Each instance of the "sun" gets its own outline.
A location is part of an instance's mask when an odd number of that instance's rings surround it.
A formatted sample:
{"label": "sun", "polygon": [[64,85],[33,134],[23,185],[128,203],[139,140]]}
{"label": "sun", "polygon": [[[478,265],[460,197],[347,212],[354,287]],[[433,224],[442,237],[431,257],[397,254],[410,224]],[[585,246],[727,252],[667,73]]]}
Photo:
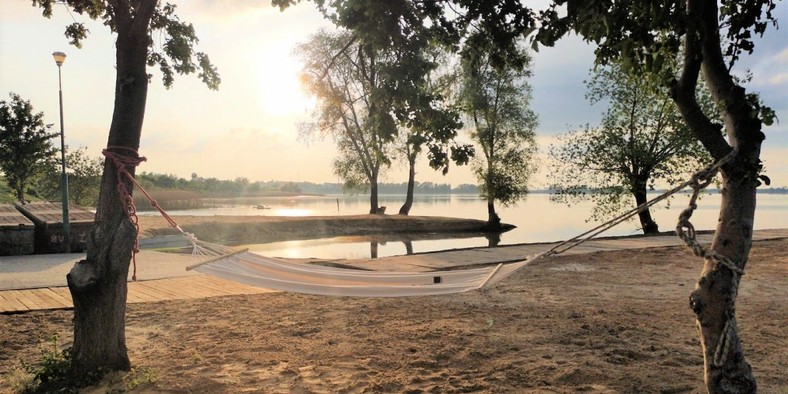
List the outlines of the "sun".
{"label": "sun", "polygon": [[276,56],[266,56],[260,60],[259,75],[258,73],[260,105],[265,113],[275,116],[285,116],[300,115],[308,112],[312,105],[313,100],[306,96],[301,87],[298,76],[301,66],[298,62],[288,56],[274,55]]}

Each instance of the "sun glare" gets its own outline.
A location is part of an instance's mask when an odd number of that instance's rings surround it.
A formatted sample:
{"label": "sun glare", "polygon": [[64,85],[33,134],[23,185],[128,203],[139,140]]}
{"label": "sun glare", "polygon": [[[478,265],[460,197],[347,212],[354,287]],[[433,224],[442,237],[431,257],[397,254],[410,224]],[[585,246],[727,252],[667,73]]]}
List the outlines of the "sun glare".
{"label": "sun glare", "polygon": [[308,111],[312,102],[302,91],[298,77],[301,67],[296,61],[288,57],[267,56],[260,60],[259,88],[260,94],[260,104],[264,112],[276,116],[300,115]]}

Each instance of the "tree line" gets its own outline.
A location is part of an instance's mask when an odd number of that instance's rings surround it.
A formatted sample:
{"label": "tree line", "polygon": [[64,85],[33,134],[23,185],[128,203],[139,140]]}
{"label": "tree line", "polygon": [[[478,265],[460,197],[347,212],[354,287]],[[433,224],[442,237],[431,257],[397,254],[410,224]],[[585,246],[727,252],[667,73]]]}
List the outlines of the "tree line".
{"label": "tree line", "polygon": [[[150,188],[187,190],[197,192],[206,197],[245,197],[249,196],[282,194],[287,195],[314,195],[341,194],[349,192],[342,183],[327,183],[281,181],[275,180],[250,182],[247,178],[241,177],[231,180],[222,180],[215,178],[204,178],[193,173],[191,179],[187,179],[170,174],[162,174],[143,172],[136,177],[143,187]],[[478,193],[477,185],[463,184],[454,187],[449,183],[415,182],[414,187],[417,194],[446,194],[457,193],[461,194]],[[379,183],[379,190],[381,194],[405,194],[408,188],[408,183]]]}

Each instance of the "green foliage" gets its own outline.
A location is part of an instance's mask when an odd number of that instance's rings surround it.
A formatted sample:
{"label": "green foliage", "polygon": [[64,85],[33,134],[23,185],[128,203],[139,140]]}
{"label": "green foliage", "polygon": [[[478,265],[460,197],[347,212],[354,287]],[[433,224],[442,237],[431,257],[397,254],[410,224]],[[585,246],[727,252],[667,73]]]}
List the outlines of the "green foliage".
{"label": "green foliage", "polygon": [[86,387],[96,383],[102,378],[103,373],[99,372],[85,376],[75,377],[71,371],[72,358],[71,353],[71,348],[60,349],[57,336],[53,335],[47,342],[41,345],[41,356],[39,362],[32,364],[23,363],[22,368],[30,379],[18,382],[20,393],[78,393],[80,388]]}
{"label": "green foliage", "polygon": [[491,41],[478,38],[473,40],[477,46],[466,48],[462,64],[461,90],[458,97],[465,115],[475,126],[471,134],[472,138],[480,147],[483,154],[474,165],[474,170],[480,183],[480,192],[490,202],[497,201],[505,205],[513,204],[526,194],[528,181],[536,168],[533,158],[537,150],[534,131],[538,123],[537,116],[529,107],[531,96],[531,88],[527,80],[531,76],[530,65],[530,58],[525,51],[517,57],[523,61],[517,64],[498,64],[488,51],[493,45]]}
{"label": "green foliage", "polygon": [[207,54],[200,52],[194,52],[193,47],[199,42],[192,24],[183,22],[174,13],[177,6],[167,3],[162,7],[158,7],[153,16],[150,26],[151,30],[160,32],[165,38],[160,53],[152,45],[149,49],[147,62],[150,67],[158,65],[163,77],[165,87],[170,88],[174,81],[174,71],[180,74],[185,75],[198,72],[198,76],[210,89],[217,90],[220,83],[220,79],[217,69],[211,64]]}
{"label": "green foliage", "polygon": [[[89,157],[85,146],[69,152],[67,145],[66,150],[66,165],[67,165],[69,201],[80,206],[95,207],[98,200],[101,176],[103,170],[104,162],[103,157]],[[35,193],[37,197],[47,200],[61,200],[61,168],[59,163],[49,161],[44,167],[42,173],[38,178],[35,185]]]}
{"label": "green foliage", "polygon": [[[150,23],[148,26],[149,36],[158,38],[149,40],[148,54],[146,60],[149,67],[159,66],[164,86],[169,88],[174,84],[174,73],[185,75],[196,73],[203,83],[211,89],[217,90],[221,81],[217,70],[206,54],[193,49],[199,41],[192,24],[181,21],[175,13],[176,6],[168,3],[160,4],[157,0]],[[113,11],[114,2],[102,0],[64,0],[65,4],[78,14],[87,16],[92,19],[103,19],[113,32],[118,32],[116,23],[125,23],[148,4],[144,2],[130,2],[123,5],[129,9],[119,6]],[[89,31],[83,23],[75,22],[66,27],[65,35],[75,47],[81,48],[82,41],[87,38]],[[51,0],[33,0],[33,6],[42,8],[44,17],[50,18],[52,14],[52,6],[61,1]]]}
{"label": "green foliage", "polygon": [[18,201],[24,202],[24,197],[31,180],[41,169],[42,165],[52,159],[55,152],[49,140],[58,134],[49,131],[49,126],[43,124],[43,113],[34,113],[33,108],[29,101],[23,100],[18,94],[10,93],[11,101],[0,101],[0,169],[4,173],[6,182],[14,191]]}
{"label": "green foliage", "polygon": [[308,138],[317,133],[332,136],[338,148],[338,156],[334,164],[335,173],[346,181],[348,187],[355,188],[376,184],[381,171],[391,164],[391,145],[397,132],[396,121],[391,115],[392,97],[384,93],[382,85],[385,81],[378,77],[384,68],[396,59],[393,54],[374,50],[357,43],[353,36],[345,32],[333,33],[320,31],[307,42],[298,46],[296,51],[304,62],[304,68],[301,77],[307,91],[318,99],[314,122],[301,128],[302,135]]}
{"label": "green foliage", "polygon": [[[609,108],[604,114],[600,125],[595,127],[588,126],[570,131],[559,138],[559,143],[549,149],[554,161],[550,173],[557,192],[556,198],[569,204],[588,197],[596,203],[590,219],[602,220],[631,207],[636,193],[654,189],[657,183],[672,185],[683,181],[710,159],[681,117],[676,105],[656,81],[632,76],[624,72],[620,66],[597,67],[587,84],[588,90],[586,97],[592,103],[609,102]],[[717,113],[707,91],[702,91],[698,98],[707,113]]]}
{"label": "green foliage", "polygon": [[10,188],[2,175],[0,175],[0,203],[12,203],[16,201],[16,199],[12,189]]}
{"label": "green foliage", "polygon": [[32,364],[22,363],[20,368],[16,368],[2,375],[15,392],[32,394],[37,393],[79,393],[83,388],[105,383],[110,388],[105,391],[109,393],[121,393],[132,392],[140,388],[155,382],[158,378],[156,372],[150,368],[133,368],[129,371],[120,374],[108,375],[101,373],[94,373],[84,377],[74,377],[71,371],[72,363],[71,347],[60,349],[57,335],[52,335],[48,340],[40,344],[40,356],[38,361]]}
{"label": "green foliage", "polygon": [[158,378],[157,373],[151,368],[140,368],[142,369],[133,368],[128,373],[123,376],[122,380],[125,390],[122,392],[131,392],[145,385],[151,384],[156,382]]}
{"label": "green foliage", "polygon": [[468,164],[475,152],[472,145],[456,143],[457,132],[462,126],[460,119],[460,109],[452,102],[457,78],[456,59],[441,46],[433,44],[424,51],[425,57],[430,63],[430,71],[422,77],[425,81],[415,84],[419,89],[412,101],[411,114],[400,118],[401,141],[399,150],[406,162],[415,164],[417,157],[426,149],[428,161],[431,168],[441,171],[444,175],[448,173],[450,164],[463,165]]}

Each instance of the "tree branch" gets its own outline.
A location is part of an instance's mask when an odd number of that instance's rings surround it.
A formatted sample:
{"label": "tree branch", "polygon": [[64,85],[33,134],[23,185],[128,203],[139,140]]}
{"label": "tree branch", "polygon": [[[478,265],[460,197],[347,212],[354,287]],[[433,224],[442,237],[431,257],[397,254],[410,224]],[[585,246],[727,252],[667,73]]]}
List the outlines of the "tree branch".
{"label": "tree branch", "polygon": [[689,0],[687,8],[688,15],[687,32],[684,37],[684,62],[679,79],[672,81],[670,88],[670,95],[676,103],[685,120],[693,133],[714,158],[718,160],[725,156],[732,149],[722,136],[718,127],[704,114],[695,97],[695,93],[701,67],[704,61],[703,57],[704,53],[701,43],[703,34],[699,29],[700,19],[704,18],[697,9],[697,3]]}

